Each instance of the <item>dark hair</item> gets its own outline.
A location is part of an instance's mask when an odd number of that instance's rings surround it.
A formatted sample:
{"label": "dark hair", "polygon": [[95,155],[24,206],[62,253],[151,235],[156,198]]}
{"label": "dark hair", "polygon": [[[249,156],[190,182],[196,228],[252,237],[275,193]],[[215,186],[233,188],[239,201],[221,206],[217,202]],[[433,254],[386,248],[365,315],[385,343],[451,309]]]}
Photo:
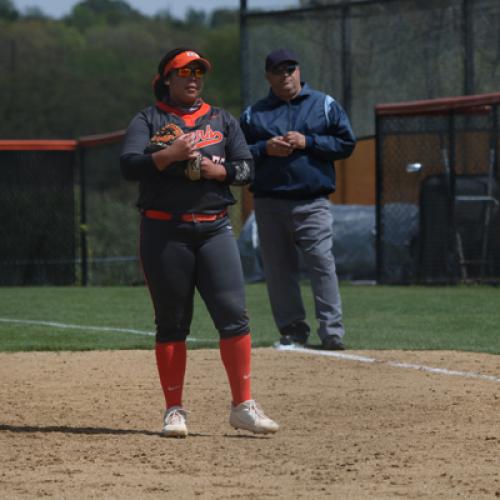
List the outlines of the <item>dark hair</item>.
{"label": "dark hair", "polygon": [[205,57],[197,50],[192,48],[186,47],[178,47],[167,52],[161,59],[158,65],[158,73],[153,83],[153,88],[154,94],[158,101],[163,101],[169,95],[169,91],[167,87],[164,82],[164,77],[163,73],[166,65],[179,54],[186,51],[193,51],[200,55],[201,58]]}

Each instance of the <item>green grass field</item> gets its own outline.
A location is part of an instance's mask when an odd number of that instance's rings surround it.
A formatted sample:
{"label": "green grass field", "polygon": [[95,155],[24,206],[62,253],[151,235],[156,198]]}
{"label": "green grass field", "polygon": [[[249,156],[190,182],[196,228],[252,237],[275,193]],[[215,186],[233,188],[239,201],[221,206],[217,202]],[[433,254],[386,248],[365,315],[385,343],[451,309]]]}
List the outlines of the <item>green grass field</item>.
{"label": "green grass field", "polygon": [[[399,287],[341,284],[346,331],[345,343],[349,349],[379,349],[436,350],[449,349],[500,354],[500,288],[484,286],[428,287]],[[154,331],[153,313],[148,292],[144,287],[29,287],[11,288],[0,288],[0,351],[127,349],[148,349],[153,346],[154,337],[148,334]],[[278,334],[273,322],[264,283],[247,285],[247,300],[252,330],[254,346],[270,346],[277,340]],[[198,296],[191,333],[191,348],[217,346],[218,335],[204,306]],[[315,327],[312,296],[309,286],[303,285],[303,295],[314,332]],[[313,333],[310,343],[319,344],[317,336]]]}

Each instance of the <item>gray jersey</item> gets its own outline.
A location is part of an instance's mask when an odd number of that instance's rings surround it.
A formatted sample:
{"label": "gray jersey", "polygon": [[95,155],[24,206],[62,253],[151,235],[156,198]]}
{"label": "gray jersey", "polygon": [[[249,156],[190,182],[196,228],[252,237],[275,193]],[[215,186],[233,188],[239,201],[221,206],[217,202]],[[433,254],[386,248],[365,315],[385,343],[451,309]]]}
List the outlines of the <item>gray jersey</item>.
{"label": "gray jersey", "polygon": [[[203,103],[195,113],[183,114],[177,109],[162,103],[158,103],[139,112],[130,122],[125,138],[120,162],[123,176],[128,180],[139,181],[140,189],[137,205],[141,210],[152,209],[178,213],[205,212],[219,211],[236,202],[228,186],[246,184],[252,181],[253,167],[252,157],[238,122],[234,117],[224,110]],[[198,151],[216,163],[223,164],[227,171],[227,176],[225,182],[203,179],[193,182],[186,178],[184,174],[185,161],[171,165],[161,172],[155,167],[150,154],[144,153],[153,138],[158,137],[168,125],[179,128],[186,133],[191,132],[195,133]]]}

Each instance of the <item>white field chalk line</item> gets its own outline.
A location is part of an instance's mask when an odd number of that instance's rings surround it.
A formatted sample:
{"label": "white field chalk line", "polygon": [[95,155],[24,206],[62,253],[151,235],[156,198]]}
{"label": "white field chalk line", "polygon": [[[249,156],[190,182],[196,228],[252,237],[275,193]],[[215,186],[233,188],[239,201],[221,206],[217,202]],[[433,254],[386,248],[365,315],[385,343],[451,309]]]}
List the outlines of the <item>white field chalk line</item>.
{"label": "white field chalk line", "polygon": [[478,379],[500,383],[500,377],[486,375],[475,372],[466,372],[433,367],[422,365],[405,363],[394,361],[386,361],[378,360],[375,358],[364,356],[337,352],[329,351],[323,351],[294,346],[287,346],[275,345],[276,349],[284,351],[291,351],[326,356],[330,356],[342,359],[367,363],[378,363],[400,368],[412,369],[425,372],[434,373],[451,376],[457,376]]}
{"label": "white field chalk line", "polygon": [[[22,324],[40,326],[47,326],[65,329],[76,329],[86,331],[101,331],[123,333],[127,333],[139,335],[154,336],[156,333],[142,330],[100,326],[91,326],[70,324],[47,321],[29,320],[22,320],[6,318],[0,318],[0,323]],[[188,337],[187,341],[196,342],[200,341],[200,339],[190,338]]]}
{"label": "white field chalk line", "polygon": [[[390,366],[446,375],[480,379],[500,383],[500,377],[486,375],[475,372],[466,372],[433,367],[422,365],[405,363],[393,361],[382,361],[371,357],[331,351],[322,351],[293,346],[282,346],[278,344],[275,349],[286,351],[292,351],[325,356],[329,356],[347,360],[369,363],[378,363]],[[140,330],[100,326],[87,326],[45,321],[29,320],[22,320],[6,318],[0,318],[0,323],[22,324],[40,326],[47,326],[66,329],[75,329],[87,331],[103,331],[135,334],[139,335],[154,336],[154,332]],[[202,340],[188,337],[187,341],[197,342]]]}
{"label": "white field chalk line", "polygon": [[0,322],[6,323],[21,324],[40,326],[47,326],[65,329],[75,329],[91,331],[106,331],[137,334],[140,335],[154,335],[154,333],[140,330],[129,329],[110,327],[104,327],[69,324],[48,321],[28,320],[21,320],[5,318],[0,318]]}

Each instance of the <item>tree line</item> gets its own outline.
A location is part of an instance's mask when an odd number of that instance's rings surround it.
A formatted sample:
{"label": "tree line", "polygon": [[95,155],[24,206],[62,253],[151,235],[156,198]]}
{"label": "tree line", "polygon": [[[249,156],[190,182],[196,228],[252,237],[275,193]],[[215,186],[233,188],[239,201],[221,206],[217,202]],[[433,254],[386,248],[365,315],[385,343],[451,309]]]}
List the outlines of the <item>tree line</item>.
{"label": "tree line", "polygon": [[237,116],[240,111],[239,27],[237,10],[219,9],[208,15],[203,11],[189,10],[184,20],[175,19],[167,10],[151,17],[143,15],[131,7],[123,0],[85,0],[77,4],[66,17],[56,21],[37,8],[31,8],[22,13],[17,11],[10,0],[0,0],[0,114],[3,118],[0,122],[0,139],[73,139],[84,135],[104,133],[125,128],[132,116],[140,109],[154,102],[151,85],[159,60],[165,52],[177,46],[190,46],[200,51],[212,62],[214,71],[208,76],[203,98],[211,104],[224,107]]}

